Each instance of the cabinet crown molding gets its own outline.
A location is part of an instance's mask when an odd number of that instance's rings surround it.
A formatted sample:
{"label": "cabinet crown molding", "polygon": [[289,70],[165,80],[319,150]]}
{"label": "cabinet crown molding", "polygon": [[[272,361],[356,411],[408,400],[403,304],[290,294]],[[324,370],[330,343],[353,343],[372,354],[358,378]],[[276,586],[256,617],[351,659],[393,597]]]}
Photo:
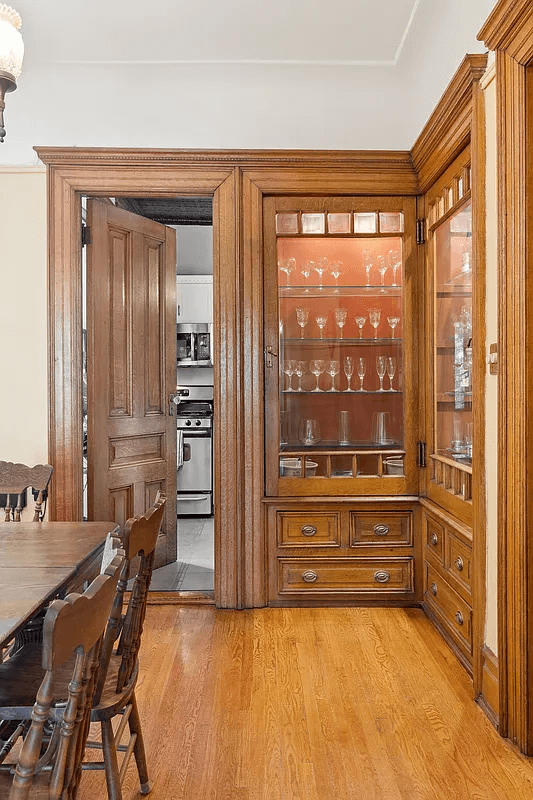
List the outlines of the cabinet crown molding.
{"label": "cabinet crown molding", "polygon": [[480,31],[477,38],[485,44],[490,50],[504,50],[521,64],[528,65],[533,61],[533,6],[530,0],[500,0],[495,7]]}

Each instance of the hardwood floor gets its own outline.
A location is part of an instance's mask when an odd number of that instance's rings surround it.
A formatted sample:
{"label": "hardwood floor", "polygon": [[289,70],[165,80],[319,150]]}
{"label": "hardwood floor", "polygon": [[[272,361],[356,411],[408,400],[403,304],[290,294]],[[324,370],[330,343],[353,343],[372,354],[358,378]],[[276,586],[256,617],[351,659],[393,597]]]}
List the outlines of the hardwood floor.
{"label": "hardwood floor", "polygon": [[[533,763],[500,738],[471,698],[471,686],[464,671],[421,611],[412,609],[267,609],[251,611],[223,611],[208,607],[151,606],[148,610],[142,649],[138,697],[153,788],[151,800],[451,800],[529,800],[533,795]],[[78,800],[94,800],[106,797],[103,773],[84,773]],[[124,800],[140,797],[133,759],[124,785]]]}

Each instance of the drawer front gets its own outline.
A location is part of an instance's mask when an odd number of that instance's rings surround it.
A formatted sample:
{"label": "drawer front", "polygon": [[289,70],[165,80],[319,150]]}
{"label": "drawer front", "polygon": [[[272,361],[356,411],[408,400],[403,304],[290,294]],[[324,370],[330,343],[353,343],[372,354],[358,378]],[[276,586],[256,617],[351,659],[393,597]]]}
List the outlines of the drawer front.
{"label": "drawer front", "polygon": [[412,546],[413,535],[412,512],[379,512],[375,513],[359,512],[352,512],[350,516],[350,547],[402,545]]}
{"label": "drawer front", "polygon": [[445,535],[443,526],[441,525],[430,517],[425,516],[426,544],[427,547],[442,563],[444,554],[444,545]]}
{"label": "drawer front", "polygon": [[336,513],[318,512],[307,513],[295,512],[278,512],[277,519],[278,544],[279,548],[330,546],[340,547],[340,514]]}
{"label": "drawer front", "polygon": [[447,533],[448,539],[448,556],[447,567],[450,573],[471,593],[471,562],[472,554],[470,548],[448,531]]}
{"label": "drawer front", "polygon": [[426,561],[425,590],[425,599],[430,607],[456,640],[470,655],[472,652],[472,609]]}
{"label": "drawer front", "polygon": [[294,559],[279,559],[278,590],[280,595],[297,594],[353,593],[408,594],[413,592],[413,558],[382,558]]}

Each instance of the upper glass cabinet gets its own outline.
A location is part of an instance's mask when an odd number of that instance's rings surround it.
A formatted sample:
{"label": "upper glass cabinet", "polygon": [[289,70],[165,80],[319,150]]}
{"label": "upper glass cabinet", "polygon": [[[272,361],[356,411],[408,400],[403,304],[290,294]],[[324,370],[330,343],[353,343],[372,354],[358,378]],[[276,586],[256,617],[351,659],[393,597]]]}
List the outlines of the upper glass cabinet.
{"label": "upper glass cabinet", "polygon": [[[271,311],[267,316],[277,328],[266,335],[270,342],[274,333],[279,360],[269,377],[272,402],[276,383],[276,466],[272,447],[271,482],[291,493],[353,493],[363,484],[367,492],[376,483],[376,492],[393,492],[403,487],[413,463],[410,432],[406,438],[406,402],[412,402],[411,299],[406,300],[406,285],[410,296],[412,279],[406,266],[406,217],[400,200],[393,204],[389,198],[385,208],[376,208],[373,201],[366,208],[333,211],[312,209],[312,201],[297,211],[277,210],[272,221],[274,268],[269,272]],[[267,439],[273,444],[274,431],[267,430]],[[271,409],[268,422],[274,422],[275,414]]]}

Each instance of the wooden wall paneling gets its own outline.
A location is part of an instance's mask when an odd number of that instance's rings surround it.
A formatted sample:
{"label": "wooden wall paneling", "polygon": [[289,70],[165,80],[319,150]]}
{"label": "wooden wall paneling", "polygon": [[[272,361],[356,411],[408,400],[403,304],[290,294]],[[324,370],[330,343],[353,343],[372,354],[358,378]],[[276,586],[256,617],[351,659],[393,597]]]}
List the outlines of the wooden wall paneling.
{"label": "wooden wall paneling", "polygon": [[499,669],[498,658],[488,647],[484,646],[482,650],[482,669],[480,695],[479,694],[478,702],[494,726],[499,730]]}

